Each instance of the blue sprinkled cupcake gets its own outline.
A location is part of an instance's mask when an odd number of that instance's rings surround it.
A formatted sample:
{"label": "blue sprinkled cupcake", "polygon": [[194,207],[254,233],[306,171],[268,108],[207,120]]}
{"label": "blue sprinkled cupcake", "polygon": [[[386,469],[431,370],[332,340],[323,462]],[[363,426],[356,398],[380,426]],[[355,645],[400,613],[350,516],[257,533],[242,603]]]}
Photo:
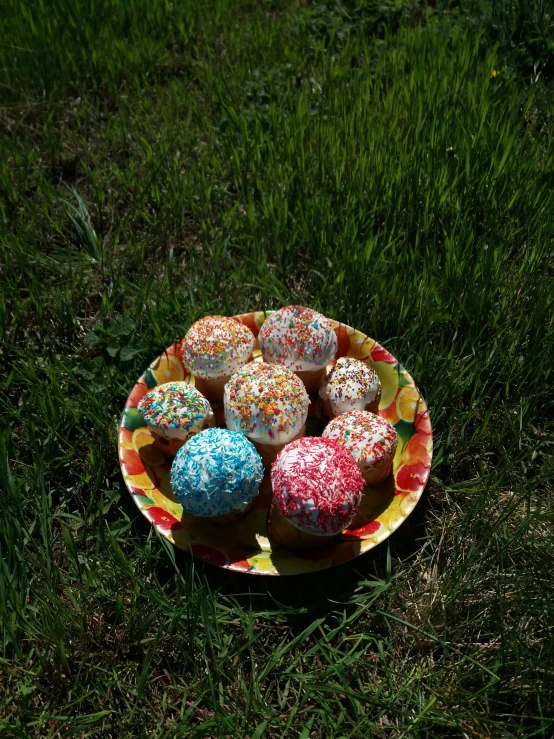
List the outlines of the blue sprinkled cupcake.
{"label": "blue sprinkled cupcake", "polygon": [[258,493],[263,474],[263,463],[253,444],[241,433],[219,428],[210,428],[192,437],[178,452],[172,465],[170,480],[172,489],[176,497],[188,514],[222,524],[227,523],[239,517],[251,507]]}

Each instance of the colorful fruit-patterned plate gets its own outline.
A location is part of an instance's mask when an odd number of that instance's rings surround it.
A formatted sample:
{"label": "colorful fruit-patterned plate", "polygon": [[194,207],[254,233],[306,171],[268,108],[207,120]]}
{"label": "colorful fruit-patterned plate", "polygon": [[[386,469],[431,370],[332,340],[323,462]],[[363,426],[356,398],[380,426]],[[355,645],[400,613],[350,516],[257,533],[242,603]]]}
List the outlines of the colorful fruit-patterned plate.
{"label": "colorful fruit-patterned plate", "polygon": [[[184,514],[169,486],[170,461],[154,446],[152,437],[137,409],[138,402],[148,390],[161,383],[176,380],[196,381],[184,368],[181,357],[181,341],[174,344],[152,363],[132,389],[123,412],[119,432],[119,458],[125,483],[139,509],[161,534],[178,547],[209,563],[232,570],[251,574],[286,575],[314,572],[348,561],[368,551],[387,538],[408,517],[420,498],[429,476],[432,456],[432,428],[426,404],[410,375],[388,351],[371,338],[348,326],[332,321],[338,340],[337,358],[346,355],[360,359],[375,369],[383,383],[379,414],[395,426],[399,439],[392,476],[385,482],[365,490],[361,508],[352,524],[335,543],[310,553],[297,553],[281,549],[272,551],[267,535],[266,520],[271,494],[269,475],[265,477],[255,506],[241,519],[225,527],[219,527]],[[270,312],[255,312],[236,316],[257,335],[261,326]],[[323,428],[316,399],[311,407],[306,431],[310,435],[319,435]],[[221,417],[221,408],[214,408],[217,417]],[[255,356],[261,356],[256,342]]]}

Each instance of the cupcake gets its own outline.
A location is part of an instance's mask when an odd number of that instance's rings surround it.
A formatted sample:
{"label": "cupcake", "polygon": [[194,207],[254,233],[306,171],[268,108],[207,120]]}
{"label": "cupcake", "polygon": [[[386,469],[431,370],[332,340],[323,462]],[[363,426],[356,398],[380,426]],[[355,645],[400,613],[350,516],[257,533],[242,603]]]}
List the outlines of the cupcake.
{"label": "cupcake", "polygon": [[257,495],[263,476],[263,466],[261,460],[252,443],[242,434],[219,428],[211,428],[193,437],[178,452],[171,467],[170,482],[174,494],[186,513],[216,524],[225,524],[235,520],[245,513],[252,506]]}
{"label": "cupcake", "polygon": [[137,409],[142,416],[154,439],[155,444],[165,455],[174,456],[180,447],[192,436],[209,427],[214,425],[214,416],[209,403],[196,388],[186,382],[180,381],[174,381],[159,385],[145,394],[138,404]]}
{"label": "cupcake", "polygon": [[375,414],[362,411],[351,411],[338,416],[327,425],[323,433],[324,438],[331,439],[342,444],[350,451],[367,483],[371,485],[379,483],[390,474],[398,441],[396,430],[390,423]]}
{"label": "cupcake", "polygon": [[311,309],[299,306],[288,306],[277,311],[269,316],[261,327],[258,338],[264,361],[283,365],[296,373],[304,383],[309,393],[317,392],[324,378],[326,366],[333,360],[337,350],[337,340],[335,332],[329,320]]}
{"label": "cupcake", "polygon": [[332,419],[342,413],[355,410],[377,413],[381,394],[381,385],[377,373],[363,362],[351,357],[340,357],[327,375],[319,391],[319,395],[323,400],[323,406],[327,417]]}
{"label": "cupcake", "polygon": [[288,445],[278,456],[270,471],[274,498],[270,510],[268,524],[269,535],[276,543],[291,549],[312,549],[333,541],[352,521],[359,507],[364,480],[351,454],[340,444],[329,439],[314,437],[305,437]]}
{"label": "cupcake", "polygon": [[231,431],[240,431],[252,441],[264,462],[264,466],[268,469],[281,449],[290,442],[304,436],[309,404],[309,399],[303,384],[297,376],[285,367],[261,362],[252,362],[234,374],[225,387],[224,402],[224,413],[227,426]]}
{"label": "cupcake", "polygon": [[221,316],[206,316],[192,325],[183,340],[181,350],[184,366],[196,379],[196,386],[208,399],[221,402],[223,398],[224,387],[230,376],[244,365],[251,360],[255,342],[255,338],[251,331],[237,319]]}

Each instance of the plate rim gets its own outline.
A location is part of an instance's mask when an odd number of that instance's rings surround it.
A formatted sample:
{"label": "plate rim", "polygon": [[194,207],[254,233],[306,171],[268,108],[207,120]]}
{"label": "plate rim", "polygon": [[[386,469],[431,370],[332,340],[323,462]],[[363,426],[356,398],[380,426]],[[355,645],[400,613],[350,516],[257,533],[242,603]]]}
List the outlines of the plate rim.
{"label": "plate rim", "polygon": [[[398,417],[398,395],[407,387],[415,389],[418,396],[417,403],[422,402],[422,410],[415,415],[413,421],[407,422],[400,418],[400,423],[412,423],[414,430],[403,443],[399,465],[395,457],[394,481],[395,489],[390,505],[374,519],[355,531],[367,530],[367,534],[357,536],[353,533],[344,533],[339,541],[312,553],[283,552],[283,562],[296,563],[298,568],[280,572],[271,559],[271,550],[262,550],[249,557],[246,550],[244,560],[229,560],[229,553],[239,551],[236,547],[226,551],[201,544],[188,543],[185,547],[174,534],[184,528],[181,521],[146,495],[146,489],[133,483],[127,461],[125,434],[130,432],[125,427],[126,412],[137,407],[137,394],[141,396],[158,384],[152,369],[166,357],[177,356],[183,339],[177,341],[165,349],[136,380],[127,398],[118,426],[118,457],[121,471],[127,489],[140,511],[161,535],[178,548],[205,562],[236,572],[255,575],[286,576],[311,573],[331,568],[355,559],[386,540],[411,514],[421,497],[429,479],[433,454],[433,434],[429,411],[424,398],[410,374],[389,350],[366,334],[341,322],[329,319],[338,336],[338,348],[336,358],[352,355],[352,336],[356,353],[368,355],[357,357],[371,366],[382,364],[397,368],[399,380],[392,402],[383,409],[386,413],[395,404],[394,411]],[[416,455],[417,463],[408,465],[401,460],[412,437],[423,437],[427,456],[424,464]],[[257,334],[260,327],[273,310],[265,310],[233,315],[252,329],[256,337],[256,348],[258,344]],[[398,471],[406,467],[417,467],[414,473],[403,475],[414,488],[407,490],[398,487]],[[380,520],[400,495],[397,515],[385,527]],[[335,553],[341,547],[346,550],[345,542],[353,546],[349,555],[336,557]],[[142,464],[143,474],[149,475],[137,452],[136,472]],[[414,423],[419,419],[426,430],[418,429]],[[367,527],[377,523],[378,527],[372,530]],[[344,352],[346,339],[348,339],[348,350]],[[136,428],[145,428],[144,424]]]}

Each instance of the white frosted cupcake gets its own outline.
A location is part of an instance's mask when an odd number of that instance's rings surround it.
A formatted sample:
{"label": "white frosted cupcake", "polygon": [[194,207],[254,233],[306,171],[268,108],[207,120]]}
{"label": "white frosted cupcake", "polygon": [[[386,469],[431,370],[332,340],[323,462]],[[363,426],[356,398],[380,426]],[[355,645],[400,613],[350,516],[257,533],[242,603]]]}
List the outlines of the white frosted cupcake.
{"label": "white frosted cupcake", "polygon": [[368,485],[376,484],[386,478],[391,472],[398,441],[396,430],[391,424],[384,419],[374,414],[363,411],[351,411],[338,416],[327,425],[323,433],[323,437],[334,440],[343,445],[350,451]]}
{"label": "white frosted cupcake", "polygon": [[341,414],[352,410],[367,411],[377,414],[381,395],[381,384],[377,373],[363,362],[351,357],[340,357],[327,375],[319,391],[327,416],[331,419]]}
{"label": "white frosted cupcake", "polygon": [[255,338],[250,329],[237,319],[221,316],[206,316],[192,325],[183,340],[181,350],[183,363],[186,368],[196,379],[196,386],[203,395],[211,400],[222,401],[224,387],[230,376],[252,359],[252,352],[254,348]]}
{"label": "white frosted cupcake", "polygon": [[152,435],[156,444],[166,455],[174,456],[178,450],[189,438],[205,429],[214,425],[214,416],[209,403],[194,386],[182,381],[175,381],[159,385],[154,388],[144,395],[137,407]]}
{"label": "white frosted cupcake", "polygon": [[326,366],[334,359],[337,349],[337,341],[336,334],[329,320],[312,309],[300,306],[287,306],[270,315],[261,327],[258,338],[264,361],[283,365],[297,374],[303,381],[309,393],[317,392],[324,377]]}
{"label": "white frosted cupcake", "polygon": [[240,431],[253,442],[262,458],[265,467],[269,468],[279,451],[288,443],[304,435],[309,403],[309,399],[303,384],[295,374],[283,366],[257,362],[251,362],[233,375],[225,387],[224,402],[224,410],[226,425],[231,431]]}

